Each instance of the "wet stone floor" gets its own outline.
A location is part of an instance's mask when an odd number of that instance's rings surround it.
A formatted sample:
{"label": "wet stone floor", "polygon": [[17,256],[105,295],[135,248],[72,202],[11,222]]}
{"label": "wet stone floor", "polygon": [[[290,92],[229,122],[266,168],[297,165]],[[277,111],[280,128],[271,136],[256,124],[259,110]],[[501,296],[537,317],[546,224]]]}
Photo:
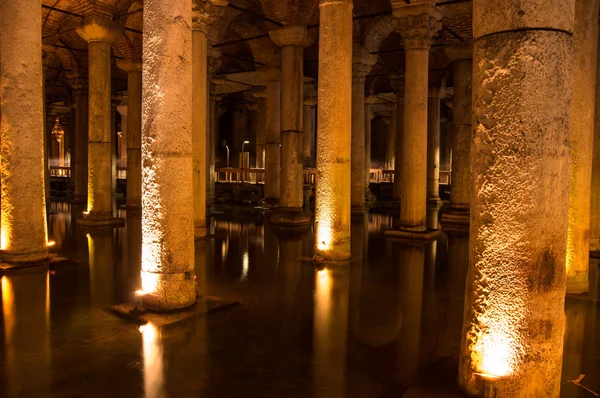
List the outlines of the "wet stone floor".
{"label": "wet stone floor", "polygon": [[[251,208],[222,209],[211,218],[210,238],[196,243],[196,271],[199,293],[237,304],[160,328],[151,323],[142,326],[118,317],[109,311],[112,305],[135,301],[134,291],[140,288],[141,213],[119,210],[119,216],[126,218],[125,228],[84,230],[74,224],[84,208],[53,202],[48,224],[55,253],[69,260],[48,268],[38,267],[4,274],[1,279],[0,353],[0,397],[450,397],[462,397],[456,386],[468,252],[467,237],[446,237],[424,246],[405,245],[384,239],[383,231],[395,222],[389,215],[372,214],[352,221],[352,258],[350,263],[318,268],[311,263],[313,240],[311,227],[297,233],[273,230],[263,219],[259,211]],[[592,290],[587,296],[567,298],[566,311],[567,318],[562,383],[562,397],[593,397],[593,393],[567,382],[585,373],[582,385],[600,393],[600,306],[598,302],[598,261],[592,260]]]}

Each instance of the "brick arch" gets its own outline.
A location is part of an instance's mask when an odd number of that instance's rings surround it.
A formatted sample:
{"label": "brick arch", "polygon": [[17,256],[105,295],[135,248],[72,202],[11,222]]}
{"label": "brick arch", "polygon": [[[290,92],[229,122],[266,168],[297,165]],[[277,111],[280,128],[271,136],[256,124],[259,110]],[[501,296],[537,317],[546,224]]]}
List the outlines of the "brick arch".
{"label": "brick arch", "polygon": [[379,50],[383,42],[394,30],[392,23],[392,16],[384,16],[366,30],[364,37],[363,44],[369,52],[375,52]]}

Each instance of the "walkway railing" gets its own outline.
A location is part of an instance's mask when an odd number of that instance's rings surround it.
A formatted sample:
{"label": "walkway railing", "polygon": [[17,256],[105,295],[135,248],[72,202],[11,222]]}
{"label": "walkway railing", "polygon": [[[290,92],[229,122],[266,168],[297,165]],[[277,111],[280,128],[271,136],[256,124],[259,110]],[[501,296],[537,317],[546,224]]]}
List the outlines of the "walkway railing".
{"label": "walkway railing", "polygon": [[[394,183],[394,169],[370,169],[370,181],[373,183]],[[451,170],[440,170],[440,184],[445,185],[451,185]]]}

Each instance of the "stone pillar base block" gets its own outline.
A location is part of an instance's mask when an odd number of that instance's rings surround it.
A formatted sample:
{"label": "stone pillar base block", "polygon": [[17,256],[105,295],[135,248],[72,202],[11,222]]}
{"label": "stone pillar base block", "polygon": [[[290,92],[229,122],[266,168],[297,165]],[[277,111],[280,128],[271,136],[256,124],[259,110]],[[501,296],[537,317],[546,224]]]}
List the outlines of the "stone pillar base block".
{"label": "stone pillar base block", "polygon": [[76,223],[81,226],[93,228],[98,227],[115,227],[117,228],[124,227],[125,223],[124,219],[113,217],[114,218],[103,219],[105,218],[100,219],[90,218],[82,218],[77,220]]}
{"label": "stone pillar base block", "polygon": [[279,199],[275,198],[264,198],[262,201],[262,207],[266,208],[267,209],[275,209],[279,207]]}
{"label": "stone pillar base block", "polygon": [[192,272],[190,273],[166,274],[154,274],[157,278],[154,283],[154,291],[145,293],[142,297],[141,303],[143,307],[153,312],[166,312],[188,308],[196,303],[197,296],[196,289],[196,282]]}
{"label": "stone pillar base block", "polygon": [[202,240],[206,238],[207,237],[208,231],[206,227],[195,227],[194,232],[194,239],[197,240]]}
{"label": "stone pillar base block", "polygon": [[68,259],[66,258],[50,255],[49,255],[44,259],[33,261],[23,261],[13,262],[4,258],[0,263],[0,271],[17,271],[21,269],[36,267],[40,267],[42,266],[47,267],[60,262],[68,261]]}
{"label": "stone pillar base block", "polygon": [[424,241],[426,242],[438,239],[442,234],[441,230],[437,230],[415,231],[400,228],[398,229],[390,229],[385,231],[384,236],[389,239],[393,240],[408,241]]}
{"label": "stone pillar base block", "polygon": [[460,206],[451,205],[442,215],[441,220],[441,224],[447,234],[462,235],[468,235],[470,227],[470,212],[469,205],[458,205]]}
{"label": "stone pillar base block", "polygon": [[298,227],[307,225],[312,222],[310,214],[295,209],[291,209],[289,210],[281,208],[271,216],[269,220],[271,224],[283,226]]}
{"label": "stone pillar base block", "polygon": [[571,294],[583,294],[589,292],[589,281],[586,274],[585,279],[583,276],[580,278],[575,278],[571,279],[567,278],[567,284],[566,293]]}

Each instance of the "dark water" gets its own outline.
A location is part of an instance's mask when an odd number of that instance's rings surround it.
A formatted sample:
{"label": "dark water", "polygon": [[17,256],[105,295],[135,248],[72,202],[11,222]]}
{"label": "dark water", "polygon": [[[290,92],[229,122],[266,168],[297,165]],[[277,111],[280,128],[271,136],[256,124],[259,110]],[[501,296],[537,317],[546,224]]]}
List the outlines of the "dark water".
{"label": "dark water", "polygon": [[[241,303],[232,308],[189,319],[164,328],[132,324],[106,311],[111,305],[135,300],[134,291],[140,287],[141,219],[138,211],[118,214],[126,219],[126,228],[85,231],[74,224],[82,209],[54,202],[48,228],[58,254],[70,260],[50,268],[32,268],[2,276],[2,315],[0,325],[0,397],[140,397],[309,397],[461,397],[455,383],[461,334],[465,279],[468,257],[468,239],[448,236],[424,246],[403,245],[385,240],[382,232],[394,222],[390,216],[373,214],[352,223],[352,258],[349,264],[335,264],[320,269],[311,263],[313,236],[310,229],[295,234],[273,231],[254,209],[228,209],[211,220],[213,238],[196,243],[196,271],[199,293]],[[584,297],[566,299],[567,328],[562,383],[563,397],[594,397],[591,393],[566,382],[582,373],[587,375],[582,384],[600,393],[600,311],[598,301],[598,261],[592,261],[592,292]]]}

